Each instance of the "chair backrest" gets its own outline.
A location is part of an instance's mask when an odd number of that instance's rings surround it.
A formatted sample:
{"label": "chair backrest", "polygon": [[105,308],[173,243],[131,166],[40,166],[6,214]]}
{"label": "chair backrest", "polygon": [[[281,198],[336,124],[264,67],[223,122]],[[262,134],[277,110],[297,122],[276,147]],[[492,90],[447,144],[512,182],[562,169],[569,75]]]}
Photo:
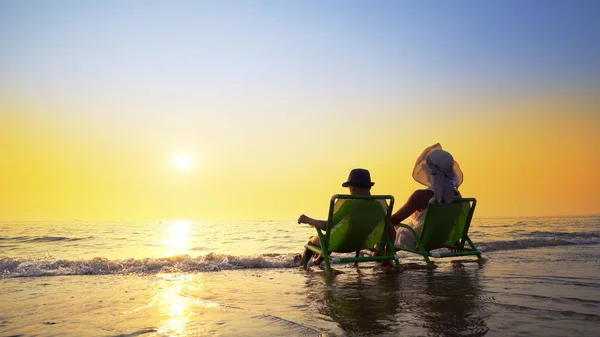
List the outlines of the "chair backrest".
{"label": "chair backrest", "polygon": [[385,234],[387,235],[386,227],[390,222],[391,213],[393,208],[394,198],[390,195],[334,195],[331,199],[329,211],[327,230],[325,236],[325,243],[329,252],[352,252],[363,249],[373,248],[378,242],[382,242]]}
{"label": "chair backrest", "polygon": [[476,204],[476,199],[472,198],[461,198],[454,200],[452,204],[434,203],[430,204],[427,209],[427,213],[421,233],[421,240],[426,251],[433,249],[454,246],[455,242],[459,241],[461,249],[467,235]]}

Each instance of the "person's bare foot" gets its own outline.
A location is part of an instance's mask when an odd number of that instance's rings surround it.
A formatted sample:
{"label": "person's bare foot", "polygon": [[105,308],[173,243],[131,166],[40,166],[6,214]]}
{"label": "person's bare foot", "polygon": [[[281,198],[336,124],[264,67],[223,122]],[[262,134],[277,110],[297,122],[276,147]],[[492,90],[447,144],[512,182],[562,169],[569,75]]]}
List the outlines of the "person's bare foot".
{"label": "person's bare foot", "polygon": [[453,253],[460,251],[458,248],[460,245],[460,241],[456,241],[453,246],[457,248],[449,248],[449,250],[452,254]]}
{"label": "person's bare foot", "polygon": [[313,259],[313,265],[319,265],[323,262],[324,258],[323,259],[322,255],[316,255]]}
{"label": "person's bare foot", "polygon": [[395,265],[392,261],[386,260],[382,260],[384,261],[378,261],[381,267],[386,269],[390,269],[395,267]]}
{"label": "person's bare foot", "polygon": [[300,253],[295,255],[293,261],[294,261],[294,265],[299,266],[301,265],[302,259],[302,253],[301,255]]}

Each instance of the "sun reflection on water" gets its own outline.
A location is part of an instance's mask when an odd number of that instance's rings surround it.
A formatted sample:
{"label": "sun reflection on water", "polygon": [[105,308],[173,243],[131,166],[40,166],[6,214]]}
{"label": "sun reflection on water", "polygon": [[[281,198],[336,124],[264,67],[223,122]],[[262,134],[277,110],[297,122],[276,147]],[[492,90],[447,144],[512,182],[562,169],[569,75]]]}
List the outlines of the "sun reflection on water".
{"label": "sun reflection on water", "polygon": [[182,295],[182,286],[189,283],[192,277],[189,275],[178,274],[180,275],[174,275],[162,276],[167,278],[169,282],[164,285],[161,292],[156,295],[156,299],[161,315],[166,318],[159,327],[157,332],[162,335],[173,336],[182,336],[189,335],[188,326],[190,318],[193,314],[189,307],[188,299]]}
{"label": "sun reflection on water", "polygon": [[149,305],[158,309],[158,320],[156,323],[156,336],[165,336],[176,337],[206,335],[209,330],[214,331],[214,325],[213,314],[222,310],[218,303],[198,297],[203,291],[203,285],[201,275],[195,274],[158,274],[157,291]]}
{"label": "sun reflection on water", "polygon": [[167,229],[164,237],[162,241],[167,248],[167,256],[185,254],[189,253],[190,245],[190,234],[191,226],[190,222],[186,221],[173,221]]}

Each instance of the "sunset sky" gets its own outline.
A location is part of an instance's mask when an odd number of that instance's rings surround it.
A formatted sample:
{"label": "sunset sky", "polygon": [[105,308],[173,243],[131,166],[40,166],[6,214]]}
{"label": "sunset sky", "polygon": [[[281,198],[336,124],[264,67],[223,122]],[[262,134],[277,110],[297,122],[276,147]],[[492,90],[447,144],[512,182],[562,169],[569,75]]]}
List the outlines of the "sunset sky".
{"label": "sunset sky", "polygon": [[424,148],[438,142],[454,155],[465,174],[461,194],[479,199],[476,216],[542,216],[600,214],[600,1],[593,1],[174,1],[5,1],[0,6],[0,220],[161,220],[165,219],[230,220],[294,220],[302,213],[325,218],[330,195],[348,191],[340,186],[354,166],[370,169],[374,183],[373,194],[393,194],[400,205],[419,184],[410,177],[415,160]]}

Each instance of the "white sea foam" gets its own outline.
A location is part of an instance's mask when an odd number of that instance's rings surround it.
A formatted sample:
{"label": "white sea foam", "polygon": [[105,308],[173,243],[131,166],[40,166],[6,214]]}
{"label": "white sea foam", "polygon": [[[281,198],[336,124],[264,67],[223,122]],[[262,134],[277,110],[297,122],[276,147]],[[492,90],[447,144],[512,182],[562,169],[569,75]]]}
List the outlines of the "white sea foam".
{"label": "white sea foam", "polygon": [[16,258],[6,257],[0,258],[0,277],[4,278],[13,277],[25,277],[71,275],[137,274],[150,274],[170,272],[214,272],[224,270],[273,268],[288,268],[298,266],[294,261],[294,254],[269,254],[250,256],[241,256],[217,254],[211,254],[195,257],[183,255],[161,258],[155,258],[112,260],[99,257],[91,259],[78,259],[72,260],[62,259],[51,254],[43,257],[26,257]]}
{"label": "white sea foam", "polygon": [[[298,266],[294,259],[295,254],[280,254],[276,253],[244,256],[223,254],[209,253],[210,254],[193,257],[189,255],[179,255],[161,258],[123,259],[110,259],[99,257],[88,259],[66,259],[50,254],[40,257],[29,256],[25,257],[0,257],[0,278],[48,276],[69,275],[143,274],[149,274],[179,272],[216,272],[224,270],[282,268],[290,268]],[[576,235],[572,235],[569,239],[562,238],[509,240],[478,243],[478,246],[483,253],[534,248],[579,245],[600,244],[600,237],[583,237]]]}

